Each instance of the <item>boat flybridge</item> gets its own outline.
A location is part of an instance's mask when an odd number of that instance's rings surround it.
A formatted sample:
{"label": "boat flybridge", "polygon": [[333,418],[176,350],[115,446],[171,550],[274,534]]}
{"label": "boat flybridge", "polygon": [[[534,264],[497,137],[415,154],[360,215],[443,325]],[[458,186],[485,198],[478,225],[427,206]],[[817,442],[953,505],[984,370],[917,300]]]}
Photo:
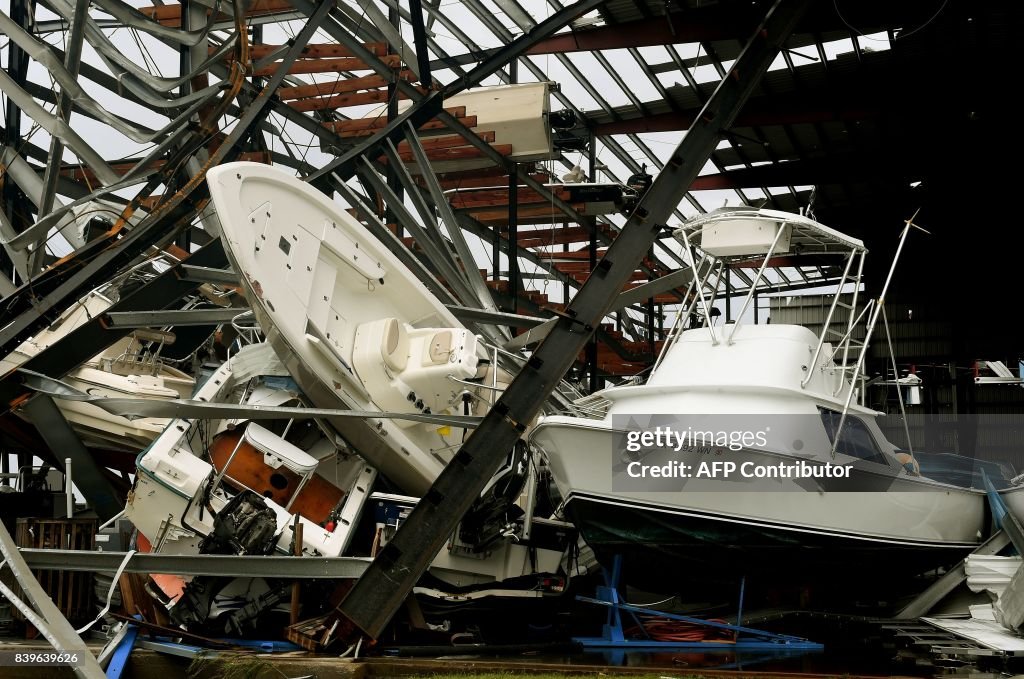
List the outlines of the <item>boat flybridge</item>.
{"label": "boat flybridge", "polygon": [[[954,563],[980,543],[987,523],[983,493],[921,477],[912,457],[898,451],[883,435],[874,412],[859,403],[858,378],[879,306],[861,303],[865,244],[802,215],[746,207],[722,209],[693,219],[675,231],[696,272],[665,346],[645,384],[609,387],[585,399],[591,416],[543,416],[530,435],[530,445],[543,453],[561,495],[563,511],[602,560],[621,554],[626,560],[626,573],[650,586],[660,578],[664,589],[678,589],[689,573],[736,582],[740,576],[771,583],[822,583],[841,588],[900,582],[934,568]],[[818,332],[796,325],[748,323],[745,318],[758,285],[772,266],[799,266],[804,263],[828,267],[834,296]],[[757,270],[735,322],[717,323],[711,307],[724,266]],[[858,323],[867,317],[867,337]]]}

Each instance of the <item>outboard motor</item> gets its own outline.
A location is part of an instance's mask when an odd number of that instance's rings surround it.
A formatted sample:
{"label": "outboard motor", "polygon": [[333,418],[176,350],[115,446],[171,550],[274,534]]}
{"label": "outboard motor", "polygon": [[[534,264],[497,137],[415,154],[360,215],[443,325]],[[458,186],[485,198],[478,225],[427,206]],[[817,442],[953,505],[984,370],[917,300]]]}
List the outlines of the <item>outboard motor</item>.
{"label": "outboard motor", "polygon": [[653,183],[653,176],[646,172],[646,164],[643,164],[640,172],[631,175],[627,181],[627,188],[629,192],[628,198],[624,203],[624,213],[631,214],[636,205]]}
{"label": "outboard motor", "polygon": [[[199,553],[204,554],[245,554],[266,555],[272,552],[276,542],[277,520],[275,512],[266,505],[263,497],[247,489],[234,497],[216,516],[213,531],[199,544]],[[194,578],[187,584],[181,597],[169,611],[171,622],[187,629],[206,629],[211,626],[209,620],[217,595],[233,581],[234,577],[200,576]],[[247,606],[229,615],[217,632],[238,634],[242,632],[242,623],[255,618],[261,610],[274,606],[286,595],[288,588],[275,583],[268,595],[260,598],[257,606]]]}
{"label": "outboard motor", "polygon": [[460,526],[459,537],[461,541],[471,546],[475,553],[483,552],[506,536],[508,528],[523,516],[523,510],[515,504],[521,493],[530,469],[528,445],[520,439],[513,447],[500,470],[495,474],[467,513]]}

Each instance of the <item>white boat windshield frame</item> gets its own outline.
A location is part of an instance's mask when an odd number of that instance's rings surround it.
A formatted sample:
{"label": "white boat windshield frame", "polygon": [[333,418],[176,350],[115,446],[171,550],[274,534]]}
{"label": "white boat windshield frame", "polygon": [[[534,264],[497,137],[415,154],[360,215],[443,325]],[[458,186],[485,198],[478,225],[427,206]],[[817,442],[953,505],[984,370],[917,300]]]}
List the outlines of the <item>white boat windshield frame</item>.
{"label": "white boat windshield frame", "polygon": [[[691,219],[676,229],[673,236],[684,245],[685,254],[695,273],[687,290],[688,304],[679,314],[656,364],[655,369],[680,334],[678,327],[682,319],[690,317],[699,300],[704,325],[709,328],[712,344],[721,342],[713,327],[711,308],[723,270],[735,264],[761,260],[760,264],[727,337],[722,338],[728,344],[732,344],[738,330],[743,324],[742,317],[750,305],[774,259],[785,255],[802,256],[838,256],[843,262],[842,275],[826,284],[836,290],[816,342],[811,365],[817,365],[828,336],[833,335],[841,339],[833,346],[832,358],[839,358],[836,365],[847,372],[854,329],[866,310],[857,310],[867,249],[862,241],[825,226],[805,215],[748,207],[726,207]],[[757,228],[772,236],[770,242],[764,250],[765,239],[745,249],[741,241],[717,251],[713,245],[704,249],[706,232],[732,225],[739,229]],[[842,328],[836,328],[835,312],[838,305],[847,308],[849,312]],[[852,286],[852,300],[848,303],[840,301],[841,293],[848,286]],[[705,290],[715,271],[714,284],[710,290],[710,300],[705,298]],[[800,387],[806,387],[813,374],[809,370]]]}

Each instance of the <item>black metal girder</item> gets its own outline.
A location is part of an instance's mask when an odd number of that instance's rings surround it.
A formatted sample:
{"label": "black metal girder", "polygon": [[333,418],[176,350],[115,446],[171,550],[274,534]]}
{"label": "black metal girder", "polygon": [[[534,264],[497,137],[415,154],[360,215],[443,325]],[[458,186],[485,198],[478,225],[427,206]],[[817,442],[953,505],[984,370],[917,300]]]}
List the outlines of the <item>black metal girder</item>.
{"label": "black metal girder", "polygon": [[25,403],[22,410],[39,432],[53,454],[72,460],[72,480],[103,523],[124,509],[124,499],[92,457],[50,396],[45,394],[36,394]]}
{"label": "black metal girder", "polygon": [[338,608],[338,612],[370,637],[378,637],[515,442],[521,437],[547,397],[571,365],[661,231],[662,226],[714,150],[724,129],[728,128],[793,29],[810,0],[778,0],[705,107],[700,120],[675,150],[668,164],[639,203],[620,234],[547,337],[398,530]]}

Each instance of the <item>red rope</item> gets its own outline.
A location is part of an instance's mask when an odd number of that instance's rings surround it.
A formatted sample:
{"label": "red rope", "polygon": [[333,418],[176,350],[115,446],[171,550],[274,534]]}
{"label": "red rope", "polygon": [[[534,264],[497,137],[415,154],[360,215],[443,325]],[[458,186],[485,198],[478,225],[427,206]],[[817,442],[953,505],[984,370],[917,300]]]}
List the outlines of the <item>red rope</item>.
{"label": "red rope", "polygon": [[[698,642],[703,641],[721,643],[730,643],[734,640],[731,632],[727,630],[704,626],[699,624],[663,618],[653,615],[639,617],[642,628],[636,627],[631,628],[628,633],[637,636],[645,635],[654,641],[675,642]],[[709,622],[721,623],[725,625],[726,621],[719,619],[708,619]]]}

